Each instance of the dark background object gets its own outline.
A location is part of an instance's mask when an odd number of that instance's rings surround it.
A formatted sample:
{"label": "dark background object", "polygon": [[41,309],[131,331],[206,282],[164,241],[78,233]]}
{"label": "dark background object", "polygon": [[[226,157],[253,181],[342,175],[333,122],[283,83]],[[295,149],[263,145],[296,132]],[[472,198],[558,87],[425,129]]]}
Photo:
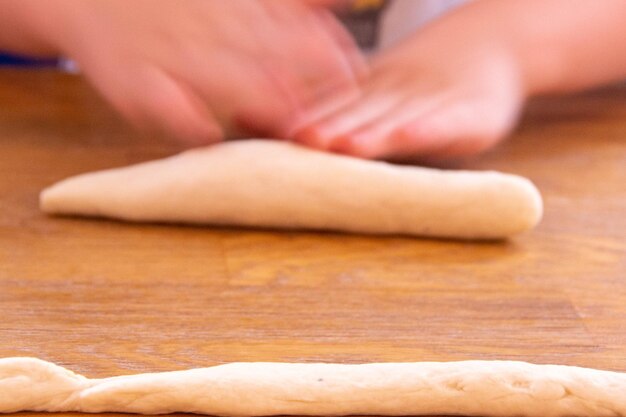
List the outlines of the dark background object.
{"label": "dark background object", "polygon": [[6,53],[0,52],[0,66],[43,66],[47,67],[54,66],[58,65],[58,60],[54,59],[36,59],[29,57]]}
{"label": "dark background object", "polygon": [[372,49],[377,46],[379,37],[381,20],[385,10],[389,2],[385,1],[380,7],[373,7],[358,11],[353,11],[339,14],[339,17],[355,38],[360,48],[367,49]]}

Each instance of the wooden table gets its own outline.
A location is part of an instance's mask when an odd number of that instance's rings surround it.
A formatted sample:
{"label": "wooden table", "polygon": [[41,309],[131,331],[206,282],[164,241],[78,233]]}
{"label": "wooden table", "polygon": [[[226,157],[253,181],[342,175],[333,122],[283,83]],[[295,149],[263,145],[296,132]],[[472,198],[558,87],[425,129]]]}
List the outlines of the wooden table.
{"label": "wooden table", "polygon": [[518,133],[492,154],[464,164],[469,168],[502,170],[530,177],[544,193],[546,216],[539,229],[504,243],[474,243],[403,238],[126,224],[118,222],[46,217],[37,210],[37,197],[43,187],[74,174],[156,158],[177,151],[176,145],[134,134],[77,78],[48,72],[20,72],[5,70],[0,75],[0,357],[26,355],[50,360],[92,377],[205,366],[233,361],[302,361],[347,362],[488,359],[512,359],[586,366],[626,372],[626,89],[613,89],[577,97],[539,101],[531,107]]}

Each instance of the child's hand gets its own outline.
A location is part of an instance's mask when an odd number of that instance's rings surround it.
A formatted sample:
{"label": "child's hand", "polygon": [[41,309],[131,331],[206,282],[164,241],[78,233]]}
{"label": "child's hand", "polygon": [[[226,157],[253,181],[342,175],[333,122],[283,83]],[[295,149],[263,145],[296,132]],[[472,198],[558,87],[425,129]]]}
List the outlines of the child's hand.
{"label": "child's hand", "polygon": [[58,45],[61,51],[76,61],[87,77],[114,107],[136,124],[143,126],[157,126],[169,133],[196,144],[219,140],[223,135],[222,124],[237,129],[246,129],[251,133],[282,136],[286,125],[299,109],[311,103],[330,90],[355,87],[355,74],[360,64],[358,53],[350,38],[325,10],[311,9],[301,2],[294,0],[231,0],[225,1],[209,0],[50,0],[36,4],[46,9],[47,37]]}
{"label": "child's hand", "polygon": [[314,147],[367,158],[389,158],[394,159],[419,158],[426,160],[462,157],[484,151],[502,139],[514,126],[525,95],[520,75],[511,53],[485,30],[484,19],[473,22],[452,15],[432,25],[393,50],[373,60],[371,77],[365,82],[362,93],[327,102],[310,111],[295,129],[295,140]]}

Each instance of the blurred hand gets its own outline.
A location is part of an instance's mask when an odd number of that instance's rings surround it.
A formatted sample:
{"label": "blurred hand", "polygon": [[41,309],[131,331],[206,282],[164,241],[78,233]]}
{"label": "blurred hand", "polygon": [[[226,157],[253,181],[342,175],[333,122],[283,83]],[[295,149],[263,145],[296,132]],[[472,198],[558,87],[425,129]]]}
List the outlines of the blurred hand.
{"label": "blurred hand", "polygon": [[515,125],[527,94],[514,53],[482,20],[470,13],[457,12],[449,15],[430,25],[393,49],[373,58],[369,77],[365,78],[360,92],[335,96],[310,109],[292,129],[294,139],[310,147],[366,158],[415,160],[434,162],[471,156],[491,148],[506,136]]}
{"label": "blurred hand", "polygon": [[49,22],[46,35],[57,44],[62,52],[76,61],[89,80],[115,108],[136,125],[150,128],[155,126],[195,145],[222,139],[225,129],[245,130],[249,134],[285,137],[287,127],[299,112],[332,91],[356,88],[355,75],[364,65],[350,37],[326,10],[310,7],[299,0],[229,0],[225,1],[189,0],[49,0],[37,3]]}

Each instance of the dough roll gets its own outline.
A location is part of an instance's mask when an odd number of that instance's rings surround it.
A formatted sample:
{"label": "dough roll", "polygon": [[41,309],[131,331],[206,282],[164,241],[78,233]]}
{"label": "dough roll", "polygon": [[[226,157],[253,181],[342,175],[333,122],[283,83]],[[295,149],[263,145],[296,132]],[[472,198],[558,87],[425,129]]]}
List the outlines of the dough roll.
{"label": "dough roll", "polygon": [[226,143],[189,151],[171,158],[71,178],[46,189],[41,196],[41,207],[46,213],[105,217],[129,221],[248,226],[276,228],[326,230],[378,234],[395,234],[468,239],[500,239],[531,229],[541,220],[542,202],[540,194],[530,181],[521,177],[494,172],[451,171],[394,165],[382,162],[367,161],[315,151],[280,141],[247,140]]}
{"label": "dough roll", "polygon": [[261,363],[236,363],[193,370],[123,376],[100,379],[89,379],[47,362],[31,358],[0,359],[0,413],[10,413],[24,411],[65,412],[115,412],[153,414],[180,412],[224,416],[321,415],[329,416],[364,415],[402,416],[407,415],[455,415],[497,417],[581,417],[626,416],[626,374],[584,368],[505,361],[484,361],[364,364],[360,365]]}

